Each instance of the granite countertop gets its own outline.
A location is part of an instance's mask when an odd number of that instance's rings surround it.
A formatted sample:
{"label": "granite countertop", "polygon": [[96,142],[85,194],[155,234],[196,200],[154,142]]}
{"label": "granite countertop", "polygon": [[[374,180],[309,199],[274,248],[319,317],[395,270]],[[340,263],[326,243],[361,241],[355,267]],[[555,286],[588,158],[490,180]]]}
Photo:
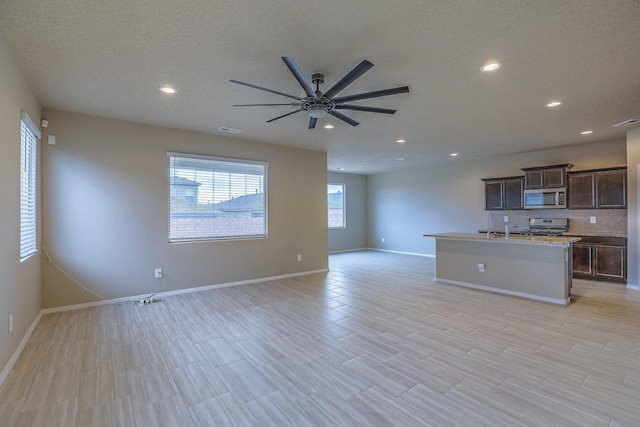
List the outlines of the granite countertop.
{"label": "granite countertop", "polygon": [[[571,231],[563,233],[563,236],[574,237],[586,236],[593,237],[618,237],[627,238],[627,233],[607,232],[584,232]],[[478,233],[486,233],[488,232],[504,234],[505,232],[504,228],[501,229],[497,228],[478,229]],[[514,229],[516,230],[510,230],[510,234],[515,234],[519,235],[528,233],[528,230]]]}
{"label": "granite countertop", "polygon": [[438,233],[434,234],[424,234],[424,237],[431,237],[454,240],[473,241],[482,241],[494,243],[520,244],[535,245],[552,245],[567,246],[572,243],[579,241],[580,237],[562,236],[564,237],[541,236],[532,236],[510,235],[508,239],[503,236],[492,235],[488,238],[485,234],[475,233]]}
{"label": "granite countertop", "polygon": [[627,233],[604,232],[576,232],[570,231],[562,234],[565,236],[576,236],[603,237],[618,237],[627,238]]}
{"label": "granite countertop", "polygon": [[[480,233],[484,233],[486,234],[487,232],[505,234],[505,230],[503,227],[502,229],[498,228],[488,228],[484,229],[479,229],[478,232]],[[530,233],[528,232],[530,231],[517,228],[515,229],[510,229],[510,234],[517,234],[517,235]]]}

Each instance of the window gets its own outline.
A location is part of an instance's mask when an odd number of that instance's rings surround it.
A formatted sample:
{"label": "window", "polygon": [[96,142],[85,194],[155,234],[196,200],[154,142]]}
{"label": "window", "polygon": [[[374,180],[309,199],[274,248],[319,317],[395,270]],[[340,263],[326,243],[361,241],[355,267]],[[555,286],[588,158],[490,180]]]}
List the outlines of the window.
{"label": "window", "polygon": [[328,186],[328,224],[329,228],[346,228],[345,213],[345,184],[334,184],[330,183]]}
{"label": "window", "polygon": [[267,238],[267,200],[266,193],[267,163],[263,162],[232,159],[169,152],[167,155],[170,159],[169,176],[169,242]]}
{"label": "window", "polygon": [[37,141],[40,137],[40,133],[36,126],[26,113],[23,113],[21,123],[21,143],[20,178],[20,259],[23,260],[37,252]]}

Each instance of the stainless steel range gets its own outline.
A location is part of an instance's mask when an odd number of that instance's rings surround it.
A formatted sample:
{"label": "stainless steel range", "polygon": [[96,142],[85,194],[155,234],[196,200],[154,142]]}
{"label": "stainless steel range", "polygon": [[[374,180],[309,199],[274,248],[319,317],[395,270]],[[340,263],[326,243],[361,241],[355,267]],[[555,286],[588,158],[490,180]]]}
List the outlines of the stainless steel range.
{"label": "stainless steel range", "polygon": [[562,236],[563,233],[569,231],[569,220],[566,218],[529,218],[529,230],[522,230],[522,233],[529,233],[534,235],[555,236]]}

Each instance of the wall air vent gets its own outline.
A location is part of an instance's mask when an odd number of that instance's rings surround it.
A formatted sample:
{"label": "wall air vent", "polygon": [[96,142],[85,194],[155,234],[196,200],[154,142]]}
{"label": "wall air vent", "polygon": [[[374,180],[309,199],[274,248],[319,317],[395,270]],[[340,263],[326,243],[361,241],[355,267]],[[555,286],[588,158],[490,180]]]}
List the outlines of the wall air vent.
{"label": "wall air vent", "polygon": [[230,133],[236,134],[241,132],[241,130],[226,127],[222,127],[218,129],[218,131]]}
{"label": "wall air vent", "polygon": [[612,127],[623,127],[631,125],[638,123],[640,123],[640,119],[631,119],[612,125]]}

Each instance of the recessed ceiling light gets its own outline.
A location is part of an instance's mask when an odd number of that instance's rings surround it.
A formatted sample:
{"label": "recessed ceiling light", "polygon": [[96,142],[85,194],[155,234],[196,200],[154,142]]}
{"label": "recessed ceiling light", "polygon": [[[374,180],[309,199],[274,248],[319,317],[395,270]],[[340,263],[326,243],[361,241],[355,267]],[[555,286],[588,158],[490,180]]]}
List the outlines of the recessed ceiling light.
{"label": "recessed ceiling light", "polygon": [[333,129],[334,127],[334,125],[330,124],[326,124],[324,127],[324,128],[329,129]]}
{"label": "recessed ceiling light", "polygon": [[502,64],[499,62],[491,62],[487,63],[480,69],[484,72],[489,72],[497,70],[500,68],[501,68]]}
{"label": "recessed ceiling light", "polygon": [[593,132],[593,130],[586,130],[579,133],[583,134],[581,135],[586,135],[594,133]]}
{"label": "recessed ceiling light", "polygon": [[166,94],[175,94],[176,92],[176,90],[172,87],[168,86],[164,86],[159,88],[160,91]]}
{"label": "recessed ceiling light", "polygon": [[337,169],[340,170],[342,171],[346,169],[342,167]]}
{"label": "recessed ceiling light", "polygon": [[402,144],[406,142],[406,140],[402,139],[398,139],[396,142],[400,144]]}
{"label": "recessed ceiling light", "polygon": [[555,107],[562,105],[562,101],[553,101],[546,104],[546,107],[552,108]]}
{"label": "recessed ceiling light", "polygon": [[401,157],[399,157],[395,159],[398,161],[402,161],[405,159]]}
{"label": "recessed ceiling light", "polygon": [[450,154],[451,157],[455,157],[458,156],[458,153],[454,152]]}

